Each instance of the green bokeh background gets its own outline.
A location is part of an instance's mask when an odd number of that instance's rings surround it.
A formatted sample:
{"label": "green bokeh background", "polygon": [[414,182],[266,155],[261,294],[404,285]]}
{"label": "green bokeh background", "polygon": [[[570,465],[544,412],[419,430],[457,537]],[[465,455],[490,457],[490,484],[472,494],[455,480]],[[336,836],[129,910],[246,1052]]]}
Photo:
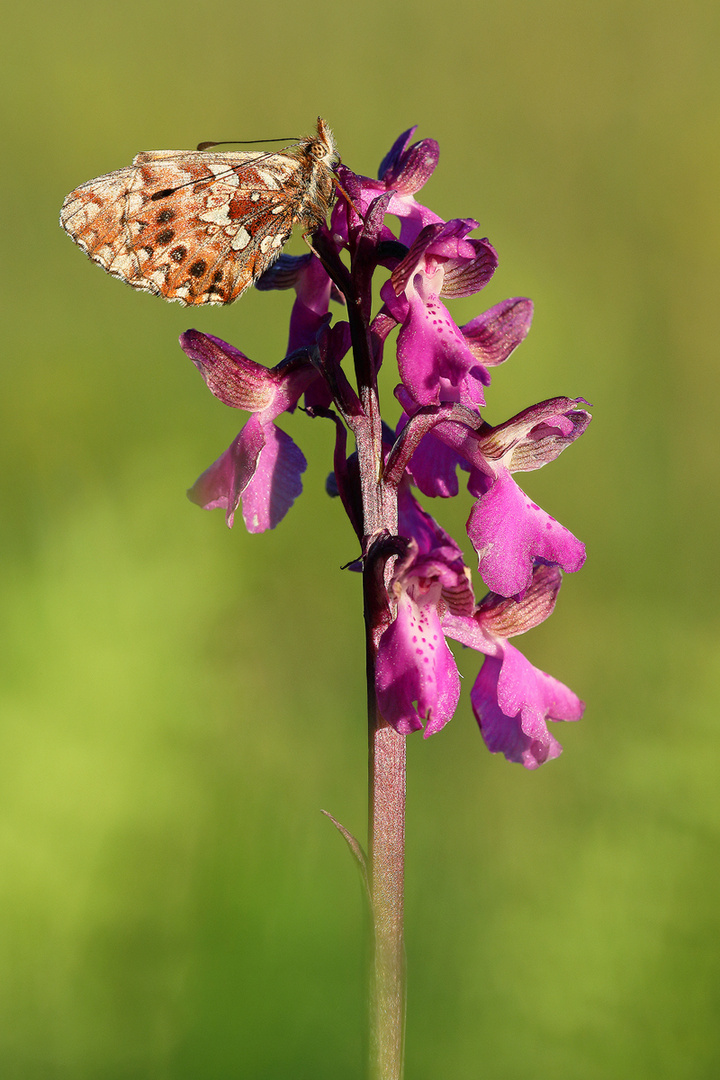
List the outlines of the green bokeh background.
{"label": "green bokeh background", "polygon": [[[531,660],[571,685],[588,703],[584,720],[559,732],[566,753],[533,775],[485,752],[465,696],[452,724],[432,740],[409,739],[407,1080],[706,1079],[720,1075],[718,621],[717,617],[720,9],[714,1],[367,3],[64,3],[55,7],[29,2],[4,12],[3,302],[0,769],[0,1075],[15,1080],[355,1080],[362,1076],[362,905],[356,870],[321,807],[364,837],[366,780],[359,580],[339,568],[356,554],[351,531],[323,490],[333,432],[298,415],[286,425],[309,457],[304,494],[276,532],[253,538],[185,502],[184,489],[232,440],[241,419],[211,398],[175,341],[189,325],[224,336],[267,365],[282,357],[289,297],[254,293],[229,309],[191,312],[125,288],[82,257],[55,224],[63,195],[83,180],[126,164],[139,149],[192,146],[202,139],[300,135],[326,116],[348,166],[371,175],[396,136],[412,123],[441,143],[441,162],[423,197],[444,217],[475,216],[500,252],[500,268],[485,294],[453,305],[460,322],[508,295],[531,295],[537,311],[531,337],[495,377],[487,417],[496,423],[544,396],[584,395],[596,415],[586,436],[551,467],[525,478],[527,490],[588,545],[583,573],[567,578],[554,618],[522,642]],[[438,509],[460,536],[470,503]],[[478,657],[460,656],[469,686]]]}

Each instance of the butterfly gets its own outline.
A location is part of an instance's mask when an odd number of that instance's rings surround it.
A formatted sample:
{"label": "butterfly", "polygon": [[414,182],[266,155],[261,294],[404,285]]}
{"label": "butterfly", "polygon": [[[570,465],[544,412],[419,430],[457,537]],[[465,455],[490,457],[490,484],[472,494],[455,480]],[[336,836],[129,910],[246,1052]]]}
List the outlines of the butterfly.
{"label": "butterfly", "polygon": [[278,152],[147,151],[135,156],[132,165],[84,183],[64,199],[59,224],[88,256],[107,272],[134,287],[186,305],[225,304],[234,301],[275,261],[297,224],[309,235],[323,223],[335,197],[335,170],[340,161],[331,129],[321,117],[317,119],[317,133]]}

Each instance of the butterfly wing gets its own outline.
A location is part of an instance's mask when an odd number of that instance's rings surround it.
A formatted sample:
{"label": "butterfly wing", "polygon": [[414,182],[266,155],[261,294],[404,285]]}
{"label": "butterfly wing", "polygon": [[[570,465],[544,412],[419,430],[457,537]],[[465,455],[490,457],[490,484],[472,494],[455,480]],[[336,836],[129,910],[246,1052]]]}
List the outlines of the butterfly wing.
{"label": "butterfly wing", "polygon": [[81,185],[65,199],[59,221],[72,238],[99,266],[132,286],[188,305],[230,303],[276,260],[298,217],[304,189],[301,163],[291,155],[246,153],[218,154],[182,151],[155,151],[137,155],[132,165]]}

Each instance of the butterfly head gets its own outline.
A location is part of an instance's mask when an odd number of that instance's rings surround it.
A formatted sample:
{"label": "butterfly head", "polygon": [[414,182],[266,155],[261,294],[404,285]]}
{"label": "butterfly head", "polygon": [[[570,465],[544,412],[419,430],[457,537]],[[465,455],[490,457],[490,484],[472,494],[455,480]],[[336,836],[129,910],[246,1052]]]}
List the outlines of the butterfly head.
{"label": "butterfly head", "polygon": [[317,125],[317,135],[308,138],[301,143],[301,148],[304,154],[314,162],[322,165],[333,171],[341,161],[331,129],[322,118],[318,116]]}

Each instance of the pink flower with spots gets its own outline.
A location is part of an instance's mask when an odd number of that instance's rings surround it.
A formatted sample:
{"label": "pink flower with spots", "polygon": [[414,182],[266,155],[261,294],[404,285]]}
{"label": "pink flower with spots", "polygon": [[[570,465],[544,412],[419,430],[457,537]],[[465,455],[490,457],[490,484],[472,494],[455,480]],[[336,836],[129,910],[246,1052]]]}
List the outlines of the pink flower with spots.
{"label": "pink flower with spots", "polygon": [[492,276],[497,265],[497,253],[487,240],[466,239],[467,234],[478,225],[470,218],[425,226],[402,261],[396,267],[390,279],[380,291],[386,310],[401,327],[397,347],[399,373],[405,389],[419,406],[456,400],[473,406],[485,405],[483,387],[489,383],[489,374],[460,328],[456,326],[441,298],[471,295],[483,288]]}
{"label": "pink flower with spots", "polygon": [[474,601],[469,572],[463,561],[462,552],[453,540],[421,507],[405,486],[399,492],[399,530],[408,540],[405,557],[397,559],[390,590],[396,604],[396,617],[380,638],[376,667],[376,688],[381,714],[400,732],[406,734],[424,727],[426,737],[440,730],[453,717],[460,693],[460,681],[453,655],[447,645],[440,617],[447,610],[459,614],[472,612]]}
{"label": "pink flower with spots", "polygon": [[407,537],[406,554],[397,560],[390,589],[396,603],[396,616],[380,639],[376,668],[376,688],[382,716],[404,735],[423,728],[425,738],[440,731],[455,713],[460,694],[460,682],[455,660],[445,638],[450,638],[485,655],[484,662],[470,694],[471,705],[488,749],[530,769],[558,756],[563,749],[548,729],[548,721],[579,720],[585,706],[567,687],[535,667],[507,640],[539,625],[552,613],[562,581],[559,569],[537,563],[532,569],[531,582],[520,601],[490,593],[476,606],[469,571],[455,542],[419,504],[405,484],[399,490],[400,531]]}

